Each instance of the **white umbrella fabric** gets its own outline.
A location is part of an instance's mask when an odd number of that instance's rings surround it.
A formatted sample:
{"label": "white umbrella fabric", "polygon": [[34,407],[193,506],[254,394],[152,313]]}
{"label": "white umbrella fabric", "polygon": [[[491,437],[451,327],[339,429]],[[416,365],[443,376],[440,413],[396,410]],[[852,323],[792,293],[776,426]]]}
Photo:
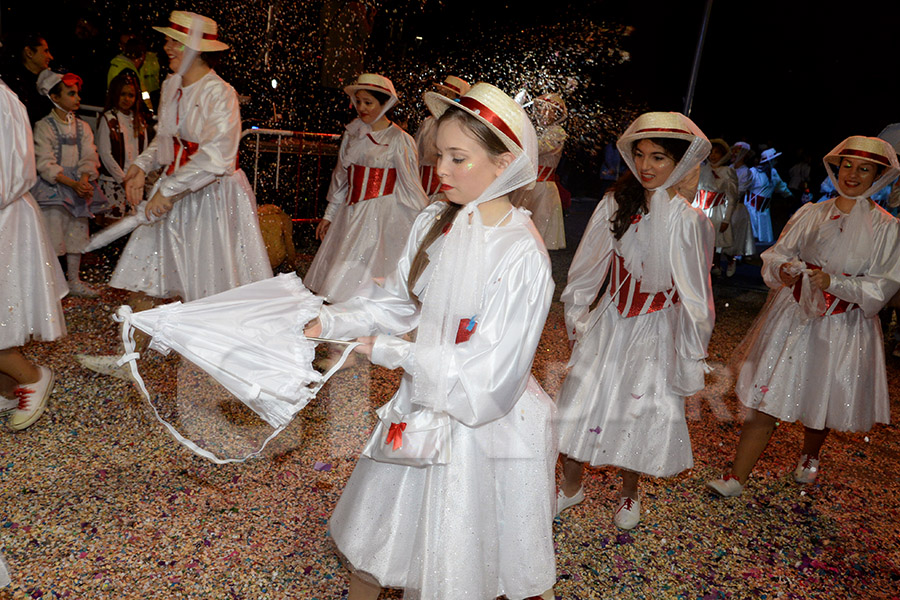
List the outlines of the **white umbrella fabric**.
{"label": "white umbrella fabric", "polygon": [[[306,338],[303,333],[306,325],[318,315],[323,299],[309,292],[295,274],[284,274],[187,303],[175,302],[135,313],[127,306],[120,306],[114,319],[121,322],[125,353],[118,361],[120,365],[128,363],[136,383],[153,409],[155,415],[177,440],[199,455],[219,464],[244,461],[259,454],[291,421],[298,411],[305,407],[333,373],[341,367],[356,343],[336,342],[348,344],[340,360],[324,375],[312,367],[317,341]],[[136,366],[140,355],[135,352],[134,328],[152,336],[149,347],[165,355],[173,350],[205,372],[274,429],[262,446],[244,457],[222,459],[185,437],[161,417]]]}

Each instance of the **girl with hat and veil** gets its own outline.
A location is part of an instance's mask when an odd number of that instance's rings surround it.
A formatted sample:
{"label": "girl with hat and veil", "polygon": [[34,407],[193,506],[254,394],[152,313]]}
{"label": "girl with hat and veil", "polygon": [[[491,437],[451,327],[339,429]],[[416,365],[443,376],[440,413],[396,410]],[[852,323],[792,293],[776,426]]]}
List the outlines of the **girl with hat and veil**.
{"label": "girl with hat and veil", "polygon": [[[187,302],[273,276],[258,224],[255,197],[244,172],[236,165],[241,128],[237,93],[211,68],[227,45],[218,40],[217,24],[211,19],[185,11],[173,11],[168,26],[153,28],[166,35],[165,50],[173,72],[163,84],[157,136],[128,169],[124,181],[128,201],[135,205],[143,198],[145,175],[162,167],[163,172],[144,207],[144,215],[153,222],[135,229],[123,251],[108,285],[134,292],[128,303],[137,309],[149,308],[155,299],[179,297]],[[82,365],[108,375],[116,371],[116,356],[80,356]]]}
{"label": "girl with hat and veil", "polygon": [[[683,399],[704,388],[705,358],[714,320],[714,305],[709,272],[715,234],[708,217],[690,205],[695,190],[678,191],[709,153],[711,143],[690,119],[678,113],[650,112],[637,118],[619,139],[617,146],[629,169],[598,204],[575,255],[562,296],[569,339],[574,343],[569,372],[558,395],[559,450],[563,458],[563,478],[557,500],[559,512],[584,500],[582,484],[584,462],[593,466],[610,465],[619,468],[623,481],[613,522],[622,529],[633,529],[640,519],[639,474],[670,478],[693,465]],[[593,311],[589,310],[608,275],[609,283],[604,297]]]}
{"label": "girl with hat and veil", "polygon": [[316,236],[322,243],[303,281],[309,289],[331,302],[339,302],[354,296],[358,289],[373,279],[383,278],[395,271],[407,236],[418,213],[427,203],[418,172],[416,143],[411,137],[385,115],[399,100],[391,80],[380,75],[367,73],[360,76],[354,84],[344,88],[359,116],[347,125],[328,192],[328,205],[323,218],[316,230]]}
{"label": "girl with hat and veil", "polygon": [[820,450],[831,428],[841,431],[868,431],[876,423],[888,423],[890,414],[883,341],[878,312],[900,288],[900,224],[869,198],[896,178],[900,170],[894,149],[880,138],[848,137],[823,158],[826,169],[840,196],[824,202],[806,204],[792,217],[776,243],[762,254],[764,280],[771,290],[769,300],[737,352],[740,370],[736,386],[737,396],[748,409],[733,463],[725,477],[708,482],[709,487],[724,497],[740,495],[757,460],[765,448],[778,421],[801,421],[805,427],[803,446],[793,477],[799,483],[814,483],[819,471]]}
{"label": "girl with hat and veil", "polygon": [[[399,388],[390,402],[378,410],[379,421],[329,521],[330,533],[351,571],[350,599],[377,599],[382,587],[403,587],[410,598],[435,599],[552,598],[555,570],[552,530],[555,450],[552,402],[529,373],[554,290],[547,251],[526,212],[512,207],[508,194],[533,183],[537,173],[537,137],[525,111],[496,87],[480,82],[456,102],[430,91],[424,99],[437,120],[438,173],[448,202],[435,202],[418,215],[394,273],[380,286],[370,283],[357,298],[324,308],[306,334],[362,341],[361,349],[375,364],[406,370]],[[415,343],[396,336],[418,327]]]}

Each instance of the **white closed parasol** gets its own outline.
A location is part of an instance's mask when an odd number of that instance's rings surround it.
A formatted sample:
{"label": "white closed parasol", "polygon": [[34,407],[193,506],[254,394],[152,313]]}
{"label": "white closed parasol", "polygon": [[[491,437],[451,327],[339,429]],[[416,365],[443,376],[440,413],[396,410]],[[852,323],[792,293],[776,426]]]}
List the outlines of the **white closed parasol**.
{"label": "white closed parasol", "polygon": [[[318,316],[323,300],[309,292],[295,274],[283,274],[188,303],[175,302],[135,313],[126,305],[118,309],[115,319],[121,323],[125,354],[118,360],[119,364],[129,363],[132,375],[157,417],[176,439],[194,452],[219,464],[241,462],[259,454],[311,400],[332,374],[338,370],[356,343],[338,342],[348,345],[340,360],[324,375],[312,367],[317,341],[332,341],[305,338],[305,325]],[[222,459],[178,432],[173,425],[161,417],[136,366],[140,355],[135,352],[134,329],[138,329],[151,336],[149,348],[166,355],[173,350],[210,376],[274,430],[260,447],[241,458]]]}
{"label": "white closed parasol", "polygon": [[137,206],[135,214],[129,215],[120,219],[116,222],[91,236],[90,240],[84,251],[86,253],[95,251],[130,233],[139,226],[151,223],[159,219],[151,219],[146,216],[146,200]]}

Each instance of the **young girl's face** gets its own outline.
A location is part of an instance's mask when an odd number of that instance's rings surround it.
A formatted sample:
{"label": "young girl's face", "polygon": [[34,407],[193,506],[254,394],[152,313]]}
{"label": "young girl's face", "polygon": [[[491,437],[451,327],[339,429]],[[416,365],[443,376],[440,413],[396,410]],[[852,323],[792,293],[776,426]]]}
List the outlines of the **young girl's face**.
{"label": "young girl's face", "polygon": [[355,107],[361,120],[366,124],[370,125],[374,124],[375,120],[382,109],[382,105],[378,101],[371,93],[365,90],[360,90],[355,93],[356,100]]}
{"label": "young girl's face", "polygon": [[841,192],[848,196],[859,196],[869,189],[874,182],[879,167],[873,162],[855,158],[845,158],[841,160],[838,176],[838,182]]}
{"label": "young girl's face", "polygon": [[136,93],[135,86],[131,85],[123,85],[120,92],[117,104],[117,109],[124,113],[129,113],[134,106],[136,99]]}
{"label": "young girl's face", "polygon": [[80,94],[77,86],[69,86],[62,82],[61,87],[61,91],[59,95],[52,95],[51,98],[60,108],[67,112],[72,112],[80,108]]}
{"label": "young girl's face", "polygon": [[476,200],[482,193],[504,170],[502,157],[493,157],[487,151],[458,120],[450,120],[439,125],[436,138],[436,144],[438,152],[436,168],[442,184],[440,189],[444,192],[448,200],[457,204],[464,204]]}
{"label": "young girl's face", "polygon": [[663,184],[674,170],[676,163],[664,148],[648,139],[642,139],[633,147],[633,156],[640,183],[646,190],[654,190]]}

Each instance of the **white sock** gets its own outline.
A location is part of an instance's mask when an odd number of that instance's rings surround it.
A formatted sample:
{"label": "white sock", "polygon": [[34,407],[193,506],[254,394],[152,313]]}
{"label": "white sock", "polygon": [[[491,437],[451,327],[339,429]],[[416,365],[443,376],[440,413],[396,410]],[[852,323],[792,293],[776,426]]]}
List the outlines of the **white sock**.
{"label": "white sock", "polygon": [[67,263],[67,278],[69,282],[74,282],[79,280],[80,268],[80,264],[82,255],[79,253],[67,253],[66,257]]}

